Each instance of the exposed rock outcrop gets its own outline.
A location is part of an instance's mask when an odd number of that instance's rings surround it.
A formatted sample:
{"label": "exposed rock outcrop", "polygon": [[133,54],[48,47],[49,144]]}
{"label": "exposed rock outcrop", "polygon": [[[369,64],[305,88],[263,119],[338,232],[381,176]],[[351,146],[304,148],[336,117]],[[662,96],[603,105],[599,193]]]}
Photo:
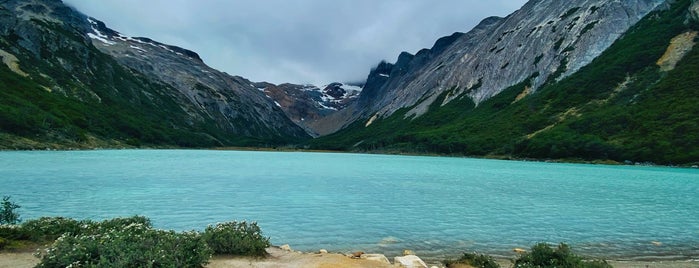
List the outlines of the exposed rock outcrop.
{"label": "exposed rock outcrop", "polygon": [[657,61],[657,65],[660,67],[661,71],[667,72],[673,70],[679,61],[688,53],[692,50],[695,45],[695,39],[697,36],[698,32],[694,31],[690,31],[679,35],[673,38],[667,50],[663,56]]}

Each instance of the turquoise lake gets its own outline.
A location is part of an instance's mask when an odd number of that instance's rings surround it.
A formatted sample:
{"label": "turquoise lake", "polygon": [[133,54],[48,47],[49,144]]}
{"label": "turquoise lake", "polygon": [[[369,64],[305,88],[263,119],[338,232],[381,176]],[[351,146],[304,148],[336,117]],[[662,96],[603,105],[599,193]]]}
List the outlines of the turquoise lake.
{"label": "turquoise lake", "polygon": [[397,255],[405,249],[411,249],[421,256],[436,258],[474,251],[506,256],[512,255],[512,248],[527,248],[537,242],[566,242],[583,255],[617,258],[699,258],[699,170],[661,167],[583,165],[454,158],[381,155],[178,150],[106,150],[102,151],[41,152],[0,152],[0,195],[9,195],[22,207],[19,211],[24,220],[44,216],[63,216],[81,219],[102,219],[120,216],[144,215],[151,218],[157,228],[181,230],[201,230],[209,224],[233,220],[257,221],[274,245],[289,244],[295,250],[316,251],[322,248],[337,252],[362,251]]}

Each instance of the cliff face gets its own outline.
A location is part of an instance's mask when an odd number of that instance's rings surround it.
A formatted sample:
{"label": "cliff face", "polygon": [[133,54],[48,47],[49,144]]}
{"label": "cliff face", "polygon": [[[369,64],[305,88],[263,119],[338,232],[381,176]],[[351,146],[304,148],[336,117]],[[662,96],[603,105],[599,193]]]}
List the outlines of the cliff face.
{"label": "cliff face", "polygon": [[365,121],[373,117],[384,118],[403,108],[412,107],[409,116],[421,116],[442,92],[452,91],[443,104],[464,96],[468,97],[478,104],[496,95],[506,88],[526,80],[533,76],[530,93],[534,92],[547,82],[556,81],[568,76],[588,64],[644,16],[664,2],[663,0],[631,0],[627,1],[597,0],[571,1],[533,0],[506,18],[491,17],[484,20],[472,30],[464,34],[458,33],[441,39],[430,49],[424,49],[414,55],[403,52],[388,73],[370,73],[368,80],[383,80],[379,82],[368,83],[355,106],[330,117],[322,123],[329,134],[358,120]]}
{"label": "cliff face", "polygon": [[[304,131],[285,116],[282,110],[244,78],[229,75],[208,67],[195,52],[157,42],[147,38],[134,38],[123,36],[96,19],[85,16],[58,1],[19,0],[2,2],[0,6],[0,47],[4,61],[27,84],[46,89],[29,97],[51,98],[55,102],[67,102],[76,107],[76,114],[66,115],[61,125],[50,130],[38,128],[32,131],[43,133],[74,131],[97,136],[101,139],[144,139],[153,144],[177,144],[176,139],[163,134],[172,132],[176,136],[196,133],[218,145],[243,144],[253,141],[275,143],[309,137]],[[78,127],[72,124],[73,117],[84,117],[88,112],[84,106],[89,106],[100,111],[128,111],[128,116],[122,113],[116,121],[139,128],[135,122],[139,121],[158,130],[147,135],[123,133],[117,137],[104,137],[106,132],[86,123]],[[57,112],[37,107],[55,118]],[[8,133],[25,135],[5,128]],[[19,92],[19,88],[9,88]]]}

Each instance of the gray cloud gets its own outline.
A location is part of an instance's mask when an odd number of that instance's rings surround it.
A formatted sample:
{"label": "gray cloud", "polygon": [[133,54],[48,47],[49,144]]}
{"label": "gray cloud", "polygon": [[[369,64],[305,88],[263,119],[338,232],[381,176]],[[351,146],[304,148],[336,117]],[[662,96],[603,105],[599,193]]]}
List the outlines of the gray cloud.
{"label": "gray cloud", "polygon": [[82,12],[105,22],[108,26],[129,36],[145,36],[161,42],[179,46],[198,52],[207,64],[220,70],[256,81],[307,83],[318,83],[334,81],[363,81],[371,68],[381,60],[393,61],[401,51],[415,52],[424,47],[430,47],[440,37],[459,31],[464,32],[469,30],[485,17],[494,15],[505,16],[523,5],[526,0],[438,0],[182,0],[63,0]]}

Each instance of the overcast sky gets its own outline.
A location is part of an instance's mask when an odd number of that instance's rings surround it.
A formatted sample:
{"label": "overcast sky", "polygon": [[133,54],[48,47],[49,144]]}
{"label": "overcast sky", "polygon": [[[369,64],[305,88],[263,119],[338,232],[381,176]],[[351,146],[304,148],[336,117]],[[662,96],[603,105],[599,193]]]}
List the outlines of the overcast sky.
{"label": "overcast sky", "polygon": [[457,31],[466,32],[487,16],[505,16],[520,8],[527,1],[523,0],[274,0],[63,0],[82,12],[105,22],[107,26],[128,36],[145,36],[160,42],[179,46],[197,52],[208,65],[233,75],[239,75],[254,81],[305,83],[315,83],[364,81],[371,68],[383,60],[394,62],[401,51],[416,53],[419,49],[432,46],[437,39]]}

